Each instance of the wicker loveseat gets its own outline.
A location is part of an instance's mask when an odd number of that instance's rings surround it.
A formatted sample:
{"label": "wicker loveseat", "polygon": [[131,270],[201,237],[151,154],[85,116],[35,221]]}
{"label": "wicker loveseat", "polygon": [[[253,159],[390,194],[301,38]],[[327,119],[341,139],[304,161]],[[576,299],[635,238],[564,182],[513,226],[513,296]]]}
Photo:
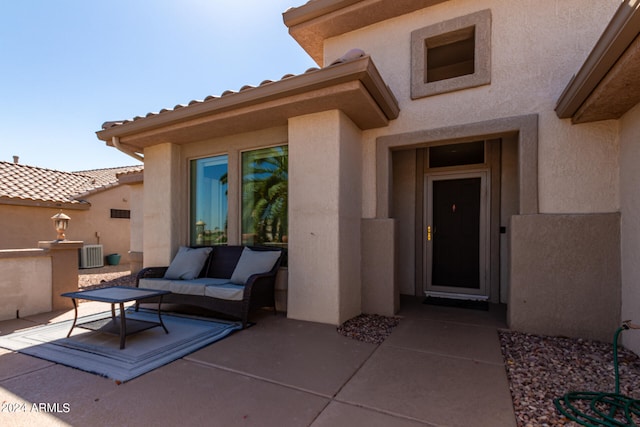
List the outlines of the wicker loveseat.
{"label": "wicker loveseat", "polygon": [[[215,246],[211,247],[181,247],[170,266],[144,268],[137,274],[136,287],[167,290],[173,293],[164,296],[163,303],[181,304],[202,307],[241,320],[244,329],[247,324],[250,310],[265,307],[273,307],[275,313],[275,295],[274,291],[276,276],[282,259],[283,251],[277,248],[237,246]],[[190,264],[191,274],[184,265],[185,259]],[[148,298],[144,303],[154,301]]]}

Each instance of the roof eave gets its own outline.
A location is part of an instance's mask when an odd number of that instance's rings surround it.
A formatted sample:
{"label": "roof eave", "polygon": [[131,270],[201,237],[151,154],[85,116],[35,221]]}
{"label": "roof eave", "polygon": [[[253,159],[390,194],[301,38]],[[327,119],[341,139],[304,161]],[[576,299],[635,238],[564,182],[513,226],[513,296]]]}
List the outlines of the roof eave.
{"label": "roof eave", "polygon": [[62,201],[53,201],[29,199],[13,198],[12,197],[0,196],[0,205],[6,205],[47,208],[63,209],[72,210],[90,210],[91,204],[85,201],[68,202]]}
{"label": "roof eave", "polygon": [[133,173],[126,173],[118,174],[117,176],[119,184],[127,185],[142,184],[144,181],[144,171],[140,171]]}
{"label": "roof eave", "polygon": [[[575,124],[578,113],[635,40],[640,32],[640,3],[635,0],[625,0],[621,4],[591,52],[578,72],[569,83],[559,98],[555,110],[558,118],[572,118]],[[599,118],[594,117],[588,121],[602,120],[608,117]]]}
{"label": "roof eave", "polygon": [[[139,149],[162,142],[182,144],[196,141],[200,139],[217,137],[274,126],[286,125],[288,117],[344,107],[346,113],[362,129],[384,126],[399,116],[399,107],[396,98],[384,82],[369,56],[364,57],[328,67],[217,98],[127,122],[98,131],[96,136],[110,145],[112,137],[117,136],[123,144]],[[363,105],[355,106],[359,99]]]}
{"label": "roof eave", "polygon": [[313,0],[297,8],[292,8],[283,13],[284,24],[289,28],[289,33],[298,43],[314,60],[318,65],[323,66],[323,46],[326,39],[365,27],[380,22],[435,5],[447,0]]}

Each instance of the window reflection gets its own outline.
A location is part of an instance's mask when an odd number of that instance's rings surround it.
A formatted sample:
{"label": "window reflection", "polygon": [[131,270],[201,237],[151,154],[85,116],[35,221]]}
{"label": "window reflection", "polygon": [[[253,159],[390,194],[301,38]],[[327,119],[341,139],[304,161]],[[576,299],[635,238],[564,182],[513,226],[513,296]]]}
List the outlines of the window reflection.
{"label": "window reflection", "polygon": [[190,239],[191,245],[219,245],[227,243],[227,199],[228,155],[191,160],[191,210],[190,224],[191,234]]}
{"label": "window reflection", "polygon": [[242,154],[242,243],[248,245],[272,245],[286,247],[288,239],[288,146],[280,146],[246,152]]}

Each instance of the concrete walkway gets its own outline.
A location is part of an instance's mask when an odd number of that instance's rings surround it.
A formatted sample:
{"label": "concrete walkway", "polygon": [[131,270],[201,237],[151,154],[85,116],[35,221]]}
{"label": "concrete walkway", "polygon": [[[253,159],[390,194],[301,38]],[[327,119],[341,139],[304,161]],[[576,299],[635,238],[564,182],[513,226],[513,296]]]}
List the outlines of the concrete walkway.
{"label": "concrete walkway", "polygon": [[[0,426],[64,425],[83,426],[139,425],[274,426],[350,427],[359,426],[475,426],[508,427],[516,425],[496,329],[504,326],[502,313],[426,306],[413,299],[403,300],[400,324],[382,345],[359,342],[339,335],[332,326],[287,319],[282,315],[261,314],[256,325],[124,384],[28,356],[0,349]],[[0,334],[46,322],[67,319],[72,313],[51,313],[24,319],[0,322]],[[81,312],[103,311],[106,306],[98,303],[83,303]],[[49,404],[48,412],[34,410],[33,402]]]}

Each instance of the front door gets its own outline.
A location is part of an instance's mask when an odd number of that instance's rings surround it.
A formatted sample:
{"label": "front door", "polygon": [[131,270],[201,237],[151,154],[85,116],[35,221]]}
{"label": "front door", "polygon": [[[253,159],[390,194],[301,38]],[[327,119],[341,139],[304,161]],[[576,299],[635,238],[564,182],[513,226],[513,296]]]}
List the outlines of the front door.
{"label": "front door", "polygon": [[425,185],[427,193],[426,202],[425,234],[426,256],[426,294],[459,298],[486,299],[488,296],[486,282],[488,232],[487,171],[432,175],[427,175]]}

